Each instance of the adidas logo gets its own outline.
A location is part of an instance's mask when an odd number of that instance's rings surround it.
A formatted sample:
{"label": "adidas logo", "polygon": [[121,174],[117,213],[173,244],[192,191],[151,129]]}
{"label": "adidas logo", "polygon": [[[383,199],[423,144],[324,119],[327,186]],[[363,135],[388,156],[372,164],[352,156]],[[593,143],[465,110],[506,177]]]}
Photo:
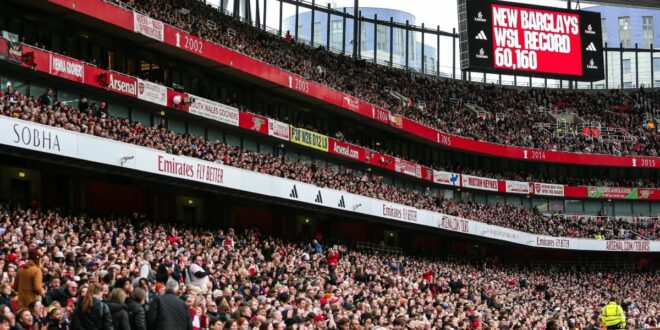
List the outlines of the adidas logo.
{"label": "adidas logo", "polygon": [[294,185],[289,196],[289,197],[298,199],[298,194],[297,190],[296,185]]}
{"label": "adidas logo", "polygon": [[319,190],[317,195],[315,199],[315,202],[318,203],[323,203],[322,198],[321,191]]}
{"label": "adidas logo", "polygon": [[345,208],[345,205],[344,196],[342,195],[339,202],[338,207]]}
{"label": "adidas logo", "polygon": [[480,40],[488,40],[486,36],[486,35],[482,29],[477,35],[475,38],[475,39]]}
{"label": "adidas logo", "polygon": [[597,49],[593,42],[591,42],[586,48],[587,51],[591,51],[593,52],[597,51]]}

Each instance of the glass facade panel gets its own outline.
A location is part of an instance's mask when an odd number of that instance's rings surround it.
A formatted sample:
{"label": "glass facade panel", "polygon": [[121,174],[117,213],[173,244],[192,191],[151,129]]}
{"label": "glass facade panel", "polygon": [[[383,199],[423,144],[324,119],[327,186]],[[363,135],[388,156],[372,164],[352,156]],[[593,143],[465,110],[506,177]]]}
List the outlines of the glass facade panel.
{"label": "glass facade panel", "polygon": [[654,17],[652,16],[643,16],[642,19],[642,43],[643,43],[642,47],[645,48],[649,48],[654,41]]}
{"label": "glass facade panel", "polygon": [[627,48],[631,47],[631,34],[630,17],[625,16],[627,17],[619,17],[619,35],[620,43],[624,46],[622,47]]}

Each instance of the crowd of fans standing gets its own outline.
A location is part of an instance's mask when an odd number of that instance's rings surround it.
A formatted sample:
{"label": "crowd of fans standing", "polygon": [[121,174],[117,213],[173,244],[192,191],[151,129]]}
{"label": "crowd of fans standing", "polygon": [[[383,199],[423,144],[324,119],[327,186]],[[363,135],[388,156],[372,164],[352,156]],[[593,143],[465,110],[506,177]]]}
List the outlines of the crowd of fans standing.
{"label": "crowd of fans standing", "polygon": [[0,329],[48,330],[53,329],[115,330],[156,329],[160,330],[241,329],[545,329],[600,329],[600,309],[614,296],[626,311],[628,328],[656,327],[660,321],[659,305],[660,275],[645,269],[595,271],[575,266],[568,268],[512,266],[491,260],[487,262],[446,261],[433,257],[421,257],[351,249],[340,245],[330,246],[319,240],[289,241],[260,234],[255,228],[238,233],[233,230],[211,230],[150,222],[142,216],[118,217],[69,216],[59,212],[16,208],[4,203],[0,207]]}

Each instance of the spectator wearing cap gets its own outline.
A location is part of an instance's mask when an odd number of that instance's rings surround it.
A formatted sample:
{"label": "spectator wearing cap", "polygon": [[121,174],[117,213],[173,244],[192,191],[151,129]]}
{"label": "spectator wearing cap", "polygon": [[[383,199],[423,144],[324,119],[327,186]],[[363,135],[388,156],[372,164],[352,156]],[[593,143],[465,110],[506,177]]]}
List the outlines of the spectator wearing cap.
{"label": "spectator wearing cap", "polygon": [[43,276],[42,271],[39,265],[40,254],[39,250],[35,248],[31,248],[28,252],[28,261],[23,268],[19,270],[14,283],[14,290],[17,291],[18,297],[17,305],[18,309],[27,308],[31,302],[39,300],[41,296],[45,295],[45,291],[43,287],[42,280]]}
{"label": "spectator wearing cap", "polygon": [[65,330],[69,327],[65,324],[62,311],[55,306],[48,307],[47,322],[47,330]]}

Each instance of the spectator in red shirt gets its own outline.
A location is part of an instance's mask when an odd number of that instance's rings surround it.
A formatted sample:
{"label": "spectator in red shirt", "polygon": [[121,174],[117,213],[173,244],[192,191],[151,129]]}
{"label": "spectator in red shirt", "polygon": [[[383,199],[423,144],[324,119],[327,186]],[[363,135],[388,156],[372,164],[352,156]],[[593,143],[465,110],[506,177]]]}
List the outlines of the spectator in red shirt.
{"label": "spectator in red shirt", "polygon": [[328,266],[331,271],[335,271],[333,270],[336,269],[340,256],[336,249],[335,248],[331,248],[328,253],[327,260]]}

